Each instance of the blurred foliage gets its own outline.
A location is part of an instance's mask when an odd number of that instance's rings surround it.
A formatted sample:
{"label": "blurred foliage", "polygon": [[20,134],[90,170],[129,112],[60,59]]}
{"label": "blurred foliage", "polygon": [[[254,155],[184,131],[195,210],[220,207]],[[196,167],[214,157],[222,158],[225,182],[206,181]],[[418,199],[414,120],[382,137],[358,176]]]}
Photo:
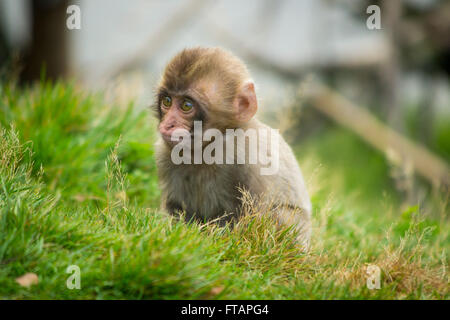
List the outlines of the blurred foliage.
{"label": "blurred foliage", "polygon": [[112,107],[102,104],[100,98],[84,94],[70,85],[45,81],[39,87],[26,89],[24,94],[12,84],[6,84],[0,88],[1,103],[0,108],[2,112],[0,123],[5,127],[12,125],[18,131],[21,141],[29,141],[32,152],[33,173],[39,172],[42,166],[44,172],[43,179],[49,189],[61,191],[63,196],[76,196],[78,200],[89,199],[103,199],[105,195],[105,165],[104,160],[121,135],[125,142],[118,155],[123,161],[124,169],[133,185],[129,191],[140,203],[155,204],[158,198],[145,190],[152,187],[156,189],[156,169],[153,157],[152,141],[155,133],[147,123],[153,121],[145,110],[136,114],[131,104],[126,107]]}
{"label": "blurred foliage", "polygon": [[[428,141],[425,141],[428,148],[435,152],[443,158],[450,164],[450,115],[444,115],[437,117],[434,121],[431,136]],[[421,118],[420,106],[413,108],[409,108],[405,115],[406,130],[409,137],[416,141],[420,141],[423,140],[421,135],[423,134],[420,125],[420,116]]]}

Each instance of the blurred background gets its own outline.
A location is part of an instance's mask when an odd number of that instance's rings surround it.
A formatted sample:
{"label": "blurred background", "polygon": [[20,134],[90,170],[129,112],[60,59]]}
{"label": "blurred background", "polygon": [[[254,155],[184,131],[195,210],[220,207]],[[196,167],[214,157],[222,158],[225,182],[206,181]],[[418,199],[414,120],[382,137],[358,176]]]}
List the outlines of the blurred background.
{"label": "blurred background", "polygon": [[[116,101],[135,101],[137,108],[146,108],[152,103],[153,89],[166,62],[181,48],[196,46],[221,46],[232,51],[247,63],[256,83],[260,103],[259,116],[276,128],[280,129],[298,152],[300,159],[306,154],[315,156],[315,163],[346,171],[346,182],[348,189],[372,192],[371,198],[385,188],[374,188],[380,183],[406,203],[414,203],[439,189],[448,201],[450,146],[450,2],[442,0],[391,0],[387,1],[317,0],[262,0],[234,1],[186,0],[180,1],[112,0],[0,0],[0,65],[2,78],[14,73],[21,85],[28,86],[41,78],[70,80],[85,89],[106,92],[109,99]],[[66,11],[71,3],[80,7],[81,29],[70,30],[65,26],[69,15]],[[380,29],[370,29],[366,21],[374,14],[366,11],[371,4],[380,7]],[[374,161],[382,163],[379,172]],[[389,178],[380,180],[385,173]]]}

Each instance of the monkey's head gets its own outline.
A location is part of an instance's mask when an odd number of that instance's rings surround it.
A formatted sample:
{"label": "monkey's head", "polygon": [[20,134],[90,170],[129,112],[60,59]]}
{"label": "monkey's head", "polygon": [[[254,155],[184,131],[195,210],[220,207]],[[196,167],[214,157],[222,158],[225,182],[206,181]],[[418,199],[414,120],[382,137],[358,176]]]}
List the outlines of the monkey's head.
{"label": "monkey's head", "polygon": [[177,142],[171,141],[171,136],[176,129],[183,129],[192,133],[194,121],[202,121],[203,131],[213,127],[220,130],[241,128],[253,117],[257,110],[257,102],[254,85],[250,78],[248,71],[243,62],[229,52],[219,48],[194,48],[184,50],[177,54],[168,64],[165,69],[157,90],[155,110],[159,119],[159,132],[168,145],[172,145]]}

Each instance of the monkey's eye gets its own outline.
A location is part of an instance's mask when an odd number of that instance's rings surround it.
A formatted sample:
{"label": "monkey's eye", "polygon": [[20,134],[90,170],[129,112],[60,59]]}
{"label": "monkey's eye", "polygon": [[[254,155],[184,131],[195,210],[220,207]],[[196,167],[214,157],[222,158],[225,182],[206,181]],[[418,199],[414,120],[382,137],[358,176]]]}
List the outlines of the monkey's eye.
{"label": "monkey's eye", "polygon": [[166,107],[170,107],[172,103],[172,101],[171,97],[167,96],[164,96],[162,99],[162,104]]}
{"label": "monkey's eye", "polygon": [[193,103],[191,101],[187,100],[185,100],[181,106],[182,111],[187,112],[189,112],[193,107]]}

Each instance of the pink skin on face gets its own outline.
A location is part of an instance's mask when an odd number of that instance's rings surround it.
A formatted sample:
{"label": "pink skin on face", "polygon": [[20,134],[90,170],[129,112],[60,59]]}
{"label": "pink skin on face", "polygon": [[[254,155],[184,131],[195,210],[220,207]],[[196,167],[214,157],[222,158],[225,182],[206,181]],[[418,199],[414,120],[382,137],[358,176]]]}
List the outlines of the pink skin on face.
{"label": "pink skin on face", "polygon": [[167,107],[161,103],[160,107],[163,115],[162,120],[159,126],[159,131],[162,137],[168,144],[173,145],[177,144],[180,141],[172,141],[171,139],[173,132],[177,129],[183,129],[189,131],[191,128],[192,120],[195,115],[195,107],[190,110],[186,112],[180,108],[184,101],[182,98],[176,98],[172,98],[172,102],[171,106]]}

